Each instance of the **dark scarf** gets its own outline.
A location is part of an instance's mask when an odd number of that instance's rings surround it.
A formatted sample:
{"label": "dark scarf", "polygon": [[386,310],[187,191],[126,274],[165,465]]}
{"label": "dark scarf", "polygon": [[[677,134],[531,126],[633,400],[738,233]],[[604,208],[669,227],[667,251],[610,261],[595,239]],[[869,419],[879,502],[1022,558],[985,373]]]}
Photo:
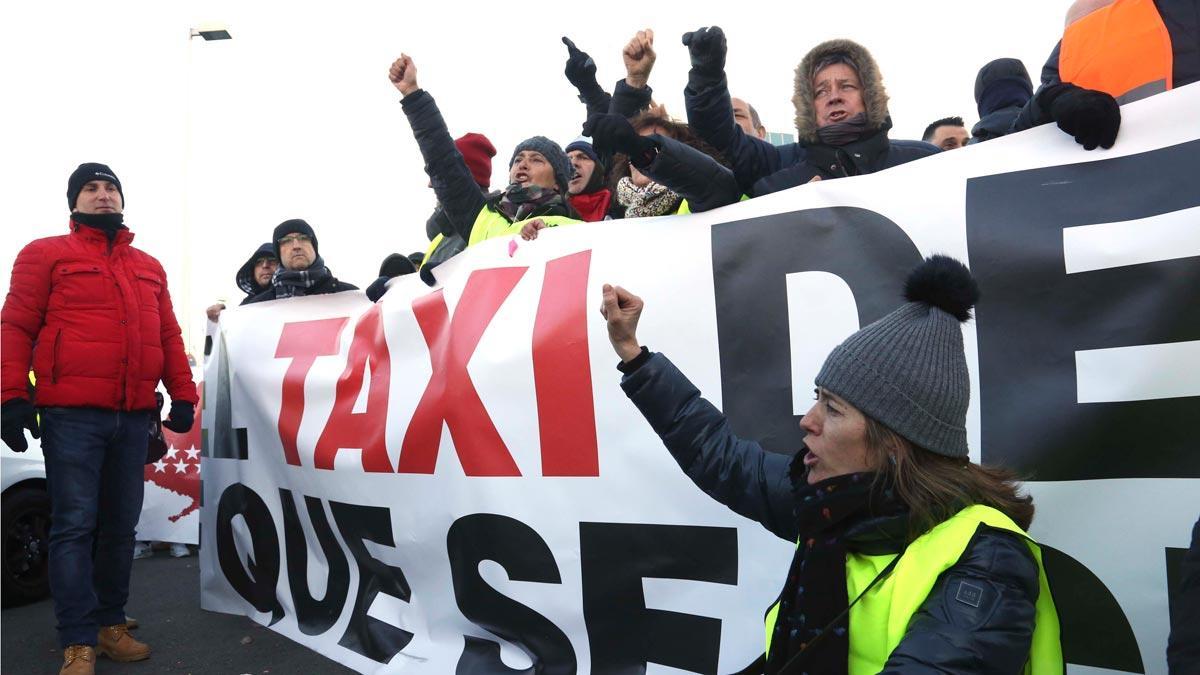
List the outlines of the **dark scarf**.
{"label": "dark scarf", "polygon": [[817,129],[817,134],[821,142],[828,145],[842,146],[862,138],[867,130],[867,118],[865,113],[859,113],[845,121],[827,125]]}
{"label": "dark scarf", "polygon": [[607,189],[601,189],[593,192],[583,193],[570,196],[569,200],[573,208],[580,214],[582,219],[587,222],[602,221],[607,214],[612,192]]}
{"label": "dark scarf", "polygon": [[498,204],[498,209],[514,223],[538,215],[545,215],[556,206],[561,205],[564,213],[568,207],[566,201],[556,190],[532,184],[524,187],[514,183],[509,185],[501,195]]}
{"label": "dark scarf", "polygon": [[[874,472],[855,473],[835,477],[808,486],[803,472],[802,453],[793,464],[793,469],[801,469],[794,479],[799,540],[780,599],[779,612],[772,639],[772,649],[766,660],[765,673],[776,673],[820,634],[830,623],[847,609],[846,562],[848,535],[865,521],[875,518],[903,516],[906,507],[888,490],[883,490],[876,482]],[[848,672],[849,638],[848,618],[843,618],[810,651],[806,651],[793,671],[836,675]]]}
{"label": "dark scarf", "polygon": [[71,214],[71,218],[74,222],[102,231],[110,242],[114,241],[118,230],[128,229],[123,223],[123,213],[86,213],[76,212]]}
{"label": "dark scarf", "polygon": [[618,203],[626,207],[625,218],[651,217],[674,213],[678,208],[682,200],[680,196],[663,185],[654,182],[642,187],[635,186],[631,177],[624,177],[617,183]]}
{"label": "dark scarf", "polygon": [[276,299],[286,298],[307,295],[310,290],[332,278],[331,272],[325,265],[322,258],[318,255],[314,262],[306,270],[287,270],[281,265],[274,274],[271,281]]}

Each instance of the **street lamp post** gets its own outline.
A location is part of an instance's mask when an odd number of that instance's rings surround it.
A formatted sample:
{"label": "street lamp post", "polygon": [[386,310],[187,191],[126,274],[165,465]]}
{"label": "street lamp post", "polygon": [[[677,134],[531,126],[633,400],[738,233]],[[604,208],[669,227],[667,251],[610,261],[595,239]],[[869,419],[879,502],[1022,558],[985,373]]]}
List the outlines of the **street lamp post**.
{"label": "street lamp post", "polygon": [[183,220],[182,224],[183,254],[183,308],[184,318],[182,328],[185,348],[189,353],[193,353],[192,330],[194,305],[192,299],[191,226],[190,192],[191,188],[190,175],[192,147],[192,50],[191,43],[198,36],[207,42],[233,39],[229,27],[220,23],[208,23],[189,28],[186,64],[185,88],[185,115],[183,173]]}

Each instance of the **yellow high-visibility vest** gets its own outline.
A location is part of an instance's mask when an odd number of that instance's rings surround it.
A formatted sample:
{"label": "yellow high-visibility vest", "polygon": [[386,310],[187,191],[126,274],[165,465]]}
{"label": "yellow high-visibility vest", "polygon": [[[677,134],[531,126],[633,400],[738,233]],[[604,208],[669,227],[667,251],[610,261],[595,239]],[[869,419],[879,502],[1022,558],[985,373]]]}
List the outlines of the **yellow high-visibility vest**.
{"label": "yellow high-visibility vest", "polygon": [[[1034,631],[1028,660],[1024,672],[1028,675],[1062,675],[1064,670],[1058,617],[1042,563],[1041,550],[1020,527],[1000,511],[987,506],[973,505],[962,510],[912,542],[907,548],[891,573],[867,592],[849,611],[850,642],[848,672],[852,675],[872,675],[882,670],[891,654],[904,638],[911,620],[928,596],[939,576],[958,562],[978,528],[983,525],[1016,533],[1025,537],[1039,568],[1039,594],[1036,602]],[[896,554],[873,556],[848,553],[846,563],[848,601],[853,602],[895,558]],[[766,618],[766,653],[770,653],[771,640],[778,614],[778,602],[768,612]]]}

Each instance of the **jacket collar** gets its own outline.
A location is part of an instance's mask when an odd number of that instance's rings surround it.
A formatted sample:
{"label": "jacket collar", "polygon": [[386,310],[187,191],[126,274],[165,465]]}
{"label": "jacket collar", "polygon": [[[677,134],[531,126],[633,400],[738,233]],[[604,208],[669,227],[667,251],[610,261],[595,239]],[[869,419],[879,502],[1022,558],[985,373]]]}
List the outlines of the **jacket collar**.
{"label": "jacket collar", "polygon": [[[104,232],[93,227],[86,226],[71,219],[69,222],[69,227],[73,236],[79,237],[88,243],[107,244],[108,240]],[[112,246],[129,245],[134,240],[134,233],[127,229],[122,229],[117,232]]]}

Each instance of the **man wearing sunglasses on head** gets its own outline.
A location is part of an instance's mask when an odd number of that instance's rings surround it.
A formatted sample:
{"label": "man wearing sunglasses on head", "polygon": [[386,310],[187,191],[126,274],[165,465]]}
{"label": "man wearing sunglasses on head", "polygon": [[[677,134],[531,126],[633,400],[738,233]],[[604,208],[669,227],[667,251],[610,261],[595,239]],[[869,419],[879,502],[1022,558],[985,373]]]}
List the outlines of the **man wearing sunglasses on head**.
{"label": "man wearing sunglasses on head", "polygon": [[353,285],[336,279],[325,265],[318,251],[318,241],[313,229],[306,221],[299,219],[290,219],[276,226],[272,239],[280,266],[272,277],[270,287],[242,303],[247,304],[307,295],[329,294],[359,289]]}

